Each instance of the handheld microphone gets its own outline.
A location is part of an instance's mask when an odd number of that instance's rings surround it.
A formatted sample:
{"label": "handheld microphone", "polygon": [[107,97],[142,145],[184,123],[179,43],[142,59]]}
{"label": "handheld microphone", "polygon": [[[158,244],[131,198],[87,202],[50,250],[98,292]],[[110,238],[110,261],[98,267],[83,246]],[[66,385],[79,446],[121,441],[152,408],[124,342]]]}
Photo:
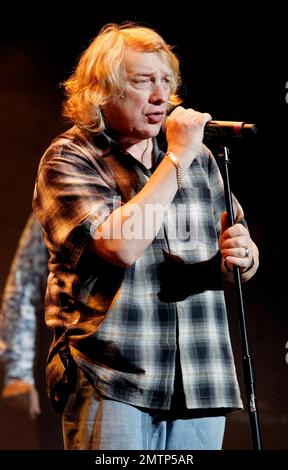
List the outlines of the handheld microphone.
{"label": "handheld microphone", "polygon": [[205,126],[204,134],[206,132],[210,133],[210,132],[218,134],[220,138],[221,135],[228,136],[234,136],[238,137],[251,136],[257,133],[257,128],[255,124],[248,123],[244,122],[232,121],[228,121],[210,120]]}

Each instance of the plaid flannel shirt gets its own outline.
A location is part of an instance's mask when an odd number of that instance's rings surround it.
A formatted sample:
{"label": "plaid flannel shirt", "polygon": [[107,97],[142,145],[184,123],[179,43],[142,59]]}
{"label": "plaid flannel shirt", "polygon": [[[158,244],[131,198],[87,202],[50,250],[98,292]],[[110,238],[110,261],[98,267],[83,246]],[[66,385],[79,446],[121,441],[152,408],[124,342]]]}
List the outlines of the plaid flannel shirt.
{"label": "plaid flannel shirt", "polygon": [[[225,209],[222,180],[216,161],[205,146],[201,155],[192,163],[183,180],[183,184],[166,213],[163,224],[158,235],[131,267],[115,266],[86,250],[93,232],[123,200],[120,188],[123,182],[130,199],[145,185],[154,169],[149,170],[129,154],[123,154],[115,142],[106,134],[96,136],[74,127],[54,140],[43,156],[39,168],[34,194],[33,207],[43,227],[44,238],[50,253],[48,286],[46,298],[46,321],[48,326],[54,329],[54,337],[47,363],[48,384],[52,388],[63,372],[63,365],[58,353],[68,340],[74,360],[90,377],[97,390],[105,396],[137,406],[148,408],[169,409],[174,386],[176,355],[178,349],[187,408],[242,408],[234,364],[229,334],[223,290],[218,281],[221,276],[218,252],[218,239],[221,212]],[[125,173],[120,182],[116,180],[109,164],[111,158],[115,158]],[[154,141],[154,151],[157,165],[164,156]]]}

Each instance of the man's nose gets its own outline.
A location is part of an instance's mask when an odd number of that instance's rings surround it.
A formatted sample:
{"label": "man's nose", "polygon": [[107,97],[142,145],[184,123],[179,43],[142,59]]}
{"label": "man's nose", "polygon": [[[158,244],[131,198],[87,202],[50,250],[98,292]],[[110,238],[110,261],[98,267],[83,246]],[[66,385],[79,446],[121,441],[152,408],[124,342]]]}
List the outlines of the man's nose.
{"label": "man's nose", "polygon": [[167,87],[163,86],[163,84],[155,84],[151,93],[150,98],[150,102],[154,103],[155,104],[167,102],[168,98],[168,96]]}

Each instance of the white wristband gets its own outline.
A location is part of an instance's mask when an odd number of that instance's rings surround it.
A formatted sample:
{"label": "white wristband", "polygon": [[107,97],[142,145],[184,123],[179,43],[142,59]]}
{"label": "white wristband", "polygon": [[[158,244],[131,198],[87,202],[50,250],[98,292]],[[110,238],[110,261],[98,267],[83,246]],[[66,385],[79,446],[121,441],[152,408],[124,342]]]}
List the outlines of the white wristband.
{"label": "white wristband", "polygon": [[173,153],[168,151],[166,154],[170,159],[176,168],[176,172],[178,188],[181,188],[182,184],[183,174],[183,169],[181,165]]}

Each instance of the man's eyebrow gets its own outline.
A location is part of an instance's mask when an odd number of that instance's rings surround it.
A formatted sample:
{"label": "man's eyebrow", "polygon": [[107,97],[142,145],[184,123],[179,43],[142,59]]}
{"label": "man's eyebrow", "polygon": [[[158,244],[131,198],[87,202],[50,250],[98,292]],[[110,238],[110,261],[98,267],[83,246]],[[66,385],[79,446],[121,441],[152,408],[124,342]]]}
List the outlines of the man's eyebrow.
{"label": "man's eyebrow", "polygon": [[153,74],[155,72],[132,72],[133,75],[138,76],[149,76]]}
{"label": "man's eyebrow", "polygon": [[[150,76],[154,74],[156,72],[131,72],[130,71],[131,75],[136,76]],[[163,75],[168,76],[172,76],[172,73],[167,71],[168,72],[163,72]]]}

